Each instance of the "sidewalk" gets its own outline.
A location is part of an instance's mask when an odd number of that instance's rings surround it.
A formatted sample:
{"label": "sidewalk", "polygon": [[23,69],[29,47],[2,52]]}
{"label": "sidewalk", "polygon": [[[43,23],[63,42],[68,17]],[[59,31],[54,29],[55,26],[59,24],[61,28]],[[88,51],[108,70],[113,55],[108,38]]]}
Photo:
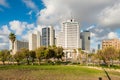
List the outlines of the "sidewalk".
{"label": "sidewalk", "polygon": [[[120,72],[120,69],[116,69],[104,68],[106,71],[113,71]],[[102,67],[98,67],[88,66],[84,66],[86,67],[99,70],[103,70]]]}

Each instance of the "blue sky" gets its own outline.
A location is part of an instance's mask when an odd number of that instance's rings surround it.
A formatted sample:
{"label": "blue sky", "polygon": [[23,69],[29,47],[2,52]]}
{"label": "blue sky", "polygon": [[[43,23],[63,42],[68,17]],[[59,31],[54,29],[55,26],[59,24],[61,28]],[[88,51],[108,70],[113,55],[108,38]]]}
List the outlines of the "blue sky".
{"label": "blue sky", "polygon": [[[26,4],[22,1],[24,0],[6,0],[6,1],[8,5],[7,7],[1,6],[0,7],[1,9],[2,7],[2,11],[0,11],[0,24],[1,26],[8,23],[9,22],[13,20],[16,20],[25,21],[29,23],[34,23],[32,22],[36,23],[36,14],[37,10],[32,10],[34,11],[33,12],[31,16],[32,17],[31,19],[29,14],[28,14],[32,9],[26,6]],[[34,0],[35,2],[33,3],[37,5],[35,6],[39,9],[38,10],[40,10],[44,8],[44,6],[41,0]]]}
{"label": "blue sky", "polygon": [[[46,26],[53,25],[55,29],[57,34],[60,30],[62,21],[64,21],[71,18],[71,16],[75,18],[80,24],[80,29],[83,30],[90,30],[91,32],[91,49],[95,48],[96,50],[96,46],[104,39],[119,38],[120,36],[120,28],[119,30],[120,24],[120,17],[119,19],[120,13],[120,1],[118,0],[91,0],[89,3],[88,0],[0,0],[0,49],[8,49],[9,47],[9,43],[8,36],[10,32],[14,32],[17,36],[17,39],[22,40],[28,40],[28,34],[37,30],[40,30],[41,25],[42,26]],[[4,34],[6,35],[1,35]]]}

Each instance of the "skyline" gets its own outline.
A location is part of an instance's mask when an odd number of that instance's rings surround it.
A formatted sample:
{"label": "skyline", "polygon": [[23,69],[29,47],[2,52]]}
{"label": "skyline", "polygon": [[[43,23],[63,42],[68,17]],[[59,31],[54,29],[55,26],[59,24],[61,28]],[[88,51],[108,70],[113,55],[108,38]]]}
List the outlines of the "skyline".
{"label": "skyline", "polygon": [[[120,37],[120,28],[119,30],[120,24],[119,19],[120,13],[119,15],[120,9],[120,1],[118,0],[105,0],[107,1],[102,0],[98,1],[94,0],[91,0],[89,3],[88,0],[13,0],[15,1],[9,0],[0,0],[0,45],[0,49],[8,48],[9,47],[8,42],[9,42],[7,34],[8,35],[11,31],[14,32],[17,36],[17,38],[18,40],[23,39],[28,39],[27,36],[30,33],[36,30],[40,30],[40,26],[46,26],[53,25],[55,29],[57,32],[57,34],[59,30],[60,32],[61,22],[74,16],[74,17],[80,24],[81,31],[82,30],[87,30],[91,31],[92,40],[91,43],[91,48],[96,48],[96,47],[103,39],[118,38]],[[6,36],[2,35],[1,34],[6,34]]]}

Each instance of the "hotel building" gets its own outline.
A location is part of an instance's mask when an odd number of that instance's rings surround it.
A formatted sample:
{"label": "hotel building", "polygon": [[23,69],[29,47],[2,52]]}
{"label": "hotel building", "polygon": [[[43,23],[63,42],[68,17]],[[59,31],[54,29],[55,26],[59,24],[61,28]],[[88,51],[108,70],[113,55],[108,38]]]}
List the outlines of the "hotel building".
{"label": "hotel building", "polygon": [[[78,53],[78,48],[81,48],[81,44],[80,33],[80,27],[78,22],[73,19],[69,20],[68,20],[62,23],[62,27],[60,32],[58,33],[57,40],[57,46],[60,46],[64,48],[64,51],[66,60],[68,60],[77,59]],[[77,53],[76,54],[74,53],[75,49]]]}
{"label": "hotel building", "polygon": [[80,42],[81,44],[80,37],[80,27],[78,21],[77,23],[74,19],[70,19],[72,20],[69,20],[65,22],[62,23],[62,27],[61,31],[58,35],[57,42],[57,46],[61,46],[65,49],[76,49],[81,48],[80,44],[81,46]]}
{"label": "hotel building", "polygon": [[[29,46],[28,42],[24,41],[15,40],[14,45],[13,54],[14,54],[21,49],[24,48],[28,49],[29,47]],[[10,51],[12,48],[12,43],[10,41]]]}

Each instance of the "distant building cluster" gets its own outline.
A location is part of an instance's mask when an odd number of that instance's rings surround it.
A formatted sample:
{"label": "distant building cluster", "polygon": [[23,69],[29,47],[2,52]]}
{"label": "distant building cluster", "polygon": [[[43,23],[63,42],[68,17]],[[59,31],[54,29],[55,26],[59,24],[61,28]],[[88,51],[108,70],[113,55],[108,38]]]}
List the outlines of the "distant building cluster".
{"label": "distant building cluster", "polygon": [[53,27],[51,26],[47,27],[41,28],[41,31],[36,31],[36,33],[35,34],[31,33],[29,36],[29,50],[34,50],[39,47],[42,46],[46,46],[46,47],[55,45],[55,31]]}
{"label": "distant building cluster", "polygon": [[113,47],[117,49],[120,49],[120,40],[118,39],[109,39],[107,40],[103,40],[102,43],[102,49],[106,48],[107,47]]}
{"label": "distant building cluster", "polygon": [[64,52],[66,53],[66,57],[71,58],[72,58],[72,54],[74,51],[75,49],[78,54],[78,48],[81,48],[85,52],[89,53],[90,51],[90,31],[86,31],[80,32],[80,26],[79,22],[75,21],[77,20],[72,19],[70,20],[68,20],[62,23],[61,27],[61,31],[58,33],[56,37],[55,36],[55,31],[53,27],[54,26],[45,27],[41,27],[41,30],[40,31],[36,31],[36,33],[30,33],[29,36],[29,42],[19,41],[20,42],[15,42],[15,44],[13,44],[17,47],[14,47],[14,50],[15,52],[21,48],[28,48],[30,50],[34,50],[39,47],[42,46],[47,46],[45,47],[56,45],[56,46],[60,46],[64,48]]}

